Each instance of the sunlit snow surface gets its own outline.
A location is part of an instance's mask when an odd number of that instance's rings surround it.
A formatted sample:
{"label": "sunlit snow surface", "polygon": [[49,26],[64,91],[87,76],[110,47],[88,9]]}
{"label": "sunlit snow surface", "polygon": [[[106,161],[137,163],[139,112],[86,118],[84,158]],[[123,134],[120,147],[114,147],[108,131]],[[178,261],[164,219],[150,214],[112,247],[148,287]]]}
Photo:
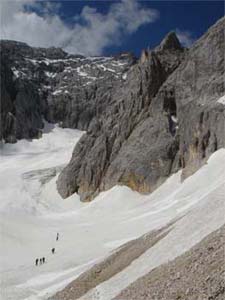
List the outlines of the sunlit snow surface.
{"label": "sunlit snow surface", "polygon": [[[78,196],[74,195],[65,200],[61,199],[57,192],[55,183],[59,172],[63,165],[69,161],[75,144],[83,132],[48,125],[42,139],[30,141],[21,141],[13,145],[5,145],[1,151],[0,162],[0,177],[1,257],[0,265],[1,275],[1,295],[4,300],[12,299],[16,300],[25,299],[45,299],[55,292],[61,289],[85,270],[108,255],[112,250],[124,243],[156,228],[160,228],[175,218],[184,216],[173,225],[173,230],[162,240],[123,271],[89,292],[83,299],[98,299],[105,300],[110,299],[126,286],[158,265],[181,254],[199,241],[205,236],[225,223],[224,215],[225,211],[225,149],[221,149],[211,156],[209,162],[194,175],[181,183],[180,178],[180,172],[172,176],[156,191],[152,194],[143,196],[125,187],[115,187],[107,192],[101,193],[92,203],[81,203]],[[46,264],[38,267],[34,266],[35,258],[46,257]],[[56,250],[55,256],[50,253],[53,246]],[[55,241],[57,231],[60,235],[59,241]]]}

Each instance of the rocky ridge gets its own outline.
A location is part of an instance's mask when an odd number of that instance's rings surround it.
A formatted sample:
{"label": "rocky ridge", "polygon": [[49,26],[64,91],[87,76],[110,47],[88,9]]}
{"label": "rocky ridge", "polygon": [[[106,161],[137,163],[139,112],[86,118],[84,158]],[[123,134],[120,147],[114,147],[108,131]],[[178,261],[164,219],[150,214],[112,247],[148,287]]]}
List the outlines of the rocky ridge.
{"label": "rocky ridge", "polygon": [[42,133],[43,119],[53,123],[59,123],[63,127],[76,128],[87,131],[75,148],[70,162],[60,175],[57,182],[58,192],[65,198],[76,192],[81,196],[81,200],[86,201],[92,200],[100,191],[106,190],[117,184],[124,184],[142,193],[154,191],[170,174],[183,167],[183,177],[190,175],[199,168],[214,151],[225,146],[225,106],[221,100],[225,93],[224,80],[224,37],[225,19],[223,18],[213,26],[188,50],[183,48],[173,32],[169,33],[157,48],[144,50],[138,62],[132,55],[127,53],[112,57],[84,57],[80,55],[70,55],[58,48],[34,48],[22,43],[11,41],[1,41],[1,120],[0,133],[5,142],[15,142],[19,139],[39,137]]}
{"label": "rocky ridge", "polygon": [[[151,170],[150,155],[155,161],[159,172],[163,172],[167,177],[171,166],[171,157],[174,153],[174,148],[178,148],[174,132],[168,130],[168,120],[161,112],[154,116],[150,109],[155,98],[160,88],[167,78],[178,66],[185,56],[186,52],[180,44],[175,35],[170,33],[163,42],[163,47],[154,51],[147,50],[143,52],[139,62],[130,68],[127,74],[126,82],[118,85],[112,96],[111,105],[95,121],[94,126],[90,126],[87,132],[83,137],[75,148],[71,161],[61,174],[58,181],[58,189],[62,196],[66,197],[75,192],[80,194],[82,200],[90,200],[101,190],[108,189],[118,183],[127,185],[142,192],[149,190],[145,179],[146,171],[150,176],[157,177]],[[133,135],[140,125],[144,123],[149,117],[150,120],[145,131],[148,137],[143,139],[140,132],[137,137],[138,146],[130,144],[134,141]],[[167,167],[162,166],[161,170],[157,161],[161,155],[165,155],[165,158],[168,162]],[[161,154],[158,148],[155,152],[157,139],[161,146]],[[171,47],[171,39],[176,39],[175,47]],[[160,127],[163,129],[159,137]],[[148,147],[150,142],[153,147]],[[148,156],[149,162],[145,161]],[[157,157],[153,156],[154,151]]]}
{"label": "rocky ridge", "polygon": [[113,87],[118,81],[122,81],[126,79],[126,73],[129,68],[136,60],[132,54],[126,53],[113,57],[86,57],[79,55],[70,55],[58,48],[34,48],[20,42],[2,40],[0,44],[1,48],[1,114],[2,120],[0,130],[1,137],[7,142],[16,142],[16,140],[23,138],[34,138],[39,136],[43,127],[43,119],[53,123],[59,123],[64,127],[77,128],[86,131],[93,117],[105,109],[105,105]]}
{"label": "rocky ridge", "polygon": [[170,33],[155,50],[144,50],[139,61],[128,70],[126,81],[118,85],[106,110],[96,118],[75,148],[70,162],[60,175],[57,182],[58,190],[62,196],[66,197],[76,192],[80,194],[82,200],[92,200],[101,190],[106,190],[117,184],[124,184],[140,192],[151,192],[156,188],[171,174],[183,167],[183,177],[190,175],[199,168],[214,151],[225,146],[225,107],[219,99],[225,94],[224,79],[224,38],[225,18],[222,18],[204,34],[202,38],[194,44],[189,51],[183,49],[174,33]]}

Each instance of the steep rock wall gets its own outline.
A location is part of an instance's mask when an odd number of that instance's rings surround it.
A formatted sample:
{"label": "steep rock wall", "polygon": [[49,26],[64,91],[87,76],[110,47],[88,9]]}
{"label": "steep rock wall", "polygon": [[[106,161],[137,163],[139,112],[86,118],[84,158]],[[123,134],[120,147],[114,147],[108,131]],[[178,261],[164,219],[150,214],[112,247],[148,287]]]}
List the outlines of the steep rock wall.
{"label": "steep rock wall", "polygon": [[[142,192],[152,190],[148,183],[144,184],[151,165],[154,170],[155,185],[163,177],[168,176],[169,170],[165,171],[164,163],[168,160],[167,168],[171,169],[171,156],[174,157],[178,148],[175,135],[168,130],[167,116],[160,113],[151,118],[151,107],[160,88],[169,76],[179,65],[186,55],[186,51],[181,46],[174,33],[170,33],[162,43],[162,45],[154,51],[144,51],[139,62],[128,70],[126,82],[116,86],[113,91],[111,104],[103,114],[96,120],[97,126],[90,127],[87,133],[81,140],[75,148],[72,158],[69,164],[60,175],[58,181],[58,189],[62,196],[66,197],[77,191],[81,196],[82,200],[90,200],[101,190],[105,190],[118,183],[125,184]],[[134,148],[132,142],[133,134],[140,124],[144,123],[149,118],[152,120],[145,130],[148,137],[141,141],[141,136]],[[165,159],[161,164],[161,157],[165,157]],[[148,147],[148,153],[144,150]]]}
{"label": "steep rock wall", "polygon": [[152,51],[144,51],[139,62],[129,70],[126,82],[114,90],[111,104],[105,112],[95,121],[95,126],[91,127],[75,148],[70,162],[60,175],[57,184],[60,193],[64,198],[77,191],[81,195],[81,199],[87,201],[92,199],[99,191],[108,189],[116,184],[124,184],[139,192],[151,192],[157,187],[172,173],[183,167],[183,177],[185,177],[196,171],[209,155],[219,148],[225,146],[225,106],[216,100],[225,94],[224,81],[224,38],[225,18],[219,21],[187,52],[181,47],[174,34],[169,34],[159,47]]}

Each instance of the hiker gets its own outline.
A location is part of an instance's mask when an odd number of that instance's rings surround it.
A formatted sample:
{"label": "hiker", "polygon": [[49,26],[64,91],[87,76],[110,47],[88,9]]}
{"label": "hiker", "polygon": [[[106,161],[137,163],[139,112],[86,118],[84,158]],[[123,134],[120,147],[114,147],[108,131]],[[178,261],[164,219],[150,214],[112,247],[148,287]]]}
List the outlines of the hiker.
{"label": "hiker", "polygon": [[42,259],[43,265],[45,262],[45,257],[43,257]]}
{"label": "hiker", "polygon": [[39,259],[37,258],[35,261],[36,266],[38,266]]}
{"label": "hiker", "polygon": [[53,249],[51,250],[53,255],[55,252],[55,248],[51,248]]}
{"label": "hiker", "polygon": [[38,259],[40,260],[40,264],[42,264],[42,258]]}
{"label": "hiker", "polygon": [[59,238],[59,233],[57,233],[56,240],[57,242]]}

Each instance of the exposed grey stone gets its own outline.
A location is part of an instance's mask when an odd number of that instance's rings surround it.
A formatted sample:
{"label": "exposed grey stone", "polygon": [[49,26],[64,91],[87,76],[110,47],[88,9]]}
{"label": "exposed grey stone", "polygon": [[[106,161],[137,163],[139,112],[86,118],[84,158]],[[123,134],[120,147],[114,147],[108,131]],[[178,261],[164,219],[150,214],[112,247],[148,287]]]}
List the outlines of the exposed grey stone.
{"label": "exposed grey stone", "polygon": [[43,118],[52,123],[58,123],[63,127],[76,128],[87,131],[75,148],[70,162],[60,175],[57,184],[60,193],[64,198],[77,191],[83,200],[91,200],[99,191],[108,189],[117,184],[125,184],[132,188],[141,192],[151,192],[157,187],[172,173],[182,167],[184,178],[198,169],[215,150],[225,146],[225,106],[216,101],[225,93],[224,80],[224,18],[222,18],[198,41],[188,50],[183,48],[173,32],[168,34],[159,46],[152,50],[144,50],[138,62],[131,54],[127,53],[112,57],[85,57],[77,55],[69,55],[59,48],[32,48],[25,44],[12,41],[1,41],[1,124],[0,129],[1,137],[7,142],[14,142],[18,139],[40,137],[43,126]]}
{"label": "exposed grey stone", "polygon": [[76,128],[84,130],[87,130],[92,119],[106,109],[115,82],[124,80],[122,77],[135,61],[134,56],[128,53],[124,53],[114,57],[86,57],[79,55],[70,55],[58,48],[35,48],[19,42],[3,40],[1,43],[1,111],[2,122],[1,137],[7,142],[16,142],[17,139],[39,137],[43,124],[42,119],[44,118],[48,121],[54,123],[58,122],[64,127]]}
{"label": "exposed grey stone", "polygon": [[81,200],[91,200],[99,191],[108,189],[116,184],[125,184],[132,188],[141,192],[151,192],[159,185],[172,173],[183,167],[183,177],[187,176],[192,173],[203,164],[212,152],[225,145],[225,129],[224,106],[218,103],[217,99],[224,94],[224,29],[225,18],[218,22],[188,51],[182,48],[173,34],[169,34],[159,47],[152,51],[147,50],[143,52],[138,63],[129,69],[126,82],[118,84],[113,90],[112,98],[108,103],[107,109],[100,114],[97,127],[93,126],[76,146],[71,160],[69,164],[60,175],[57,184],[60,193],[64,198],[77,191],[81,196]]}
{"label": "exposed grey stone", "polygon": [[71,162],[64,170],[59,177],[58,184],[58,189],[63,197],[68,197],[71,193],[78,192],[81,196],[81,200],[90,200],[101,190],[107,189],[118,183],[125,184],[133,188],[142,192],[148,192],[154,189],[152,185],[154,182],[154,188],[161,183],[163,179],[169,175],[171,170],[171,163],[174,159],[178,148],[178,144],[175,136],[171,134],[168,128],[167,116],[159,109],[155,115],[151,114],[151,106],[160,88],[169,76],[178,66],[186,54],[182,47],[168,49],[163,47],[158,49],[154,51],[144,51],[139,62],[130,68],[128,72],[126,81],[122,83],[118,82],[113,91],[114,91],[107,103],[107,109],[99,115],[98,127],[95,132],[91,129],[75,148]]}
{"label": "exposed grey stone", "polygon": [[166,50],[177,50],[182,48],[182,47],[178,38],[177,37],[175,32],[171,32],[167,34],[167,35],[163,40],[159,46],[155,49],[163,51]]}

